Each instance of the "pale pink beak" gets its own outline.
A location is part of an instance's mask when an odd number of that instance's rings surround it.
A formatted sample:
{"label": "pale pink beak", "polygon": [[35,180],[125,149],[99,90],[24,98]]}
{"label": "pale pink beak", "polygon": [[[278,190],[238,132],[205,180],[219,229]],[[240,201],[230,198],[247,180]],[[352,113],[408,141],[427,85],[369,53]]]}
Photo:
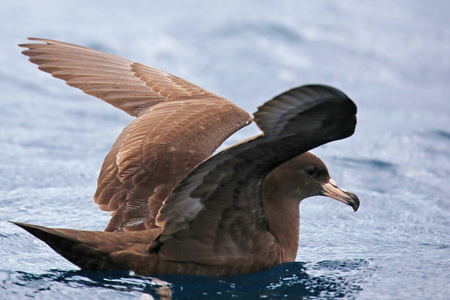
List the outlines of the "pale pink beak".
{"label": "pale pink beak", "polygon": [[322,195],[329,197],[344,203],[350,206],[354,209],[355,213],[358,210],[360,203],[359,199],[356,195],[352,193],[339,188],[334,180],[330,178],[330,180],[326,183],[322,185],[323,189]]}

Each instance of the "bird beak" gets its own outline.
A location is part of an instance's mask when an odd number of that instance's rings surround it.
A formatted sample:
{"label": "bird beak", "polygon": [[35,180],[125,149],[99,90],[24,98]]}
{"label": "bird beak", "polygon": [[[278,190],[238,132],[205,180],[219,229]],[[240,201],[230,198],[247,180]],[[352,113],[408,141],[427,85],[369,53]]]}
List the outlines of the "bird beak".
{"label": "bird beak", "polygon": [[329,197],[344,203],[350,206],[354,209],[355,213],[358,209],[360,204],[360,201],[356,195],[352,193],[339,188],[336,184],[334,180],[330,178],[330,180],[326,183],[322,185],[323,189],[322,195]]}

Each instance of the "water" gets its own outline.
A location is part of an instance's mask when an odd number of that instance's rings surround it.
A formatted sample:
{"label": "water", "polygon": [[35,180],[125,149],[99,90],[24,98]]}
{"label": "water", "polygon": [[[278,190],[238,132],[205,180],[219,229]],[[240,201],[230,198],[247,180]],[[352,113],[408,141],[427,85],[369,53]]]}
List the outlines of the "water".
{"label": "water", "polygon": [[[450,93],[447,86],[450,78],[450,4],[446,1],[309,1],[247,1],[245,5],[237,1],[180,1],[176,3],[99,1],[4,2],[1,9],[0,100],[0,299],[42,299],[119,298],[142,299],[171,297],[196,299],[251,298],[327,298],[338,297],[364,299],[447,299],[450,292],[449,226],[450,210],[448,179],[450,175]],[[326,162],[331,174],[340,186],[356,193],[362,201],[358,213],[339,203],[322,197],[307,199],[301,205],[301,240],[296,263],[283,265],[255,274],[231,277],[162,276],[146,278],[123,272],[84,272],[60,257],[44,244],[22,230],[6,222],[12,220],[56,227],[102,230],[109,220],[108,213],[99,211],[91,200],[102,161],[118,134],[131,118],[113,107],[86,95],[39,71],[22,56],[16,44],[25,42],[27,36],[51,38],[96,48],[150,65],[182,77],[231,100],[250,112],[273,96],[289,88],[308,83],[323,83],[336,86],[346,92],[358,104],[358,124],[356,134],[347,140],[331,143],[313,151]],[[228,145],[258,132],[253,126],[231,137]]]}

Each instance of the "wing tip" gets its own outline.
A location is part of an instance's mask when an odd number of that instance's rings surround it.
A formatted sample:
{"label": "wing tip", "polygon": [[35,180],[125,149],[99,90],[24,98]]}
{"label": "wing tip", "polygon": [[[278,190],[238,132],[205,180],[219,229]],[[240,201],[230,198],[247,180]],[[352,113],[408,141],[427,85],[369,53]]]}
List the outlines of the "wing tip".
{"label": "wing tip", "polygon": [[[27,40],[32,41],[36,41],[46,43],[50,42],[52,40],[42,39],[43,38],[28,37]],[[21,43],[17,45],[20,47],[25,48],[29,48],[30,45],[35,45],[38,43]]]}
{"label": "wing tip", "polygon": [[19,222],[8,220],[8,222],[24,229],[28,231],[31,230],[36,229],[41,230],[46,227],[31,224]]}
{"label": "wing tip", "polygon": [[23,229],[31,234],[47,243],[46,240],[41,237],[42,235],[42,233],[47,234],[53,234],[49,232],[53,230],[52,229],[42,226],[25,223],[12,221],[7,221]]}
{"label": "wing tip", "polygon": [[345,108],[347,116],[356,115],[357,109],[356,105],[345,93],[338,89],[328,85],[320,84],[309,84],[293,88],[274,97],[260,106],[254,115],[256,124],[265,134],[276,134],[281,132],[288,122],[276,122],[278,129],[273,128],[275,120],[289,119],[295,117],[300,113],[327,102],[333,102]]}
{"label": "wing tip", "polygon": [[20,227],[23,228],[27,226],[32,226],[31,224],[23,223],[9,220],[6,222],[8,222],[15,225]]}

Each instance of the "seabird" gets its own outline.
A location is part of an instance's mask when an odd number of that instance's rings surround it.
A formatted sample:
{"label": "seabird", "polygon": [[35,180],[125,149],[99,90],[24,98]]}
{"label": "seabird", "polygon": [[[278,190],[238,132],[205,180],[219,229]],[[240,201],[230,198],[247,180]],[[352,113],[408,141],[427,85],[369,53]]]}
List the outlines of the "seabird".
{"label": "seabird", "polygon": [[81,268],[99,270],[131,270],[140,275],[165,274],[228,275],[255,272],[278,264],[295,261],[299,240],[299,204],[302,199],[318,195],[328,196],[349,205],[356,211],[359,206],[359,198],[354,194],[339,188],[330,176],[324,163],[308,151],[323,144],[351,136],[356,126],[356,106],[344,93],[330,86],[320,85],[301,86],[282,93],[259,107],[253,119],[263,133],[211,156],[218,147],[233,133],[252,122],[252,117],[238,106],[219,96],[175,76],[132,61],[80,46],[46,39],[30,38],[34,42],[18,45],[27,49],[22,52],[43,71],[136,117],[121,133],[107,155],[102,166],[94,199],[101,210],[112,211],[112,217],[104,232],[49,228],[28,224],[12,222],[45,242],[58,253]]}

